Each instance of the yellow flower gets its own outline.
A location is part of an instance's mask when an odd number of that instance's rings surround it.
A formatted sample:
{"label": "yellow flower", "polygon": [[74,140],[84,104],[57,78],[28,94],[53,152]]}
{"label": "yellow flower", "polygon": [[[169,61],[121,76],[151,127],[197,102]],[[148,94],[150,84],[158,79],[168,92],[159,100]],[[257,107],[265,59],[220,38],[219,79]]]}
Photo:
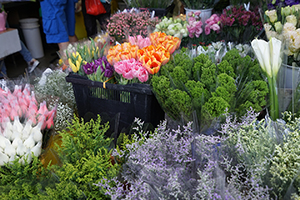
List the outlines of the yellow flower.
{"label": "yellow flower", "polygon": [[273,23],[276,21],[277,21],[277,11],[275,10],[269,10],[271,11],[267,10],[266,9],[265,13],[269,18],[270,22]]}
{"label": "yellow flower", "polygon": [[80,64],[82,62],[82,58],[79,54],[77,59],[79,62]]}
{"label": "yellow flower", "polygon": [[77,68],[73,63],[69,57],[68,61],[69,61],[70,68],[71,66],[72,71],[76,73],[79,69],[77,69]]}

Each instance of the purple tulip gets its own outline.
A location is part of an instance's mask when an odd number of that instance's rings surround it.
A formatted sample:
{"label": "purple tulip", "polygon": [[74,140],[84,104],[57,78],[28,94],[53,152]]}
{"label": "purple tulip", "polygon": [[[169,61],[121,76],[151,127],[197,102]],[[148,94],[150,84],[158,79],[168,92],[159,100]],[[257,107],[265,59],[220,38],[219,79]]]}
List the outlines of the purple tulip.
{"label": "purple tulip", "polygon": [[94,69],[94,63],[92,62],[93,63],[88,63],[84,65],[83,64],[83,69],[85,73],[85,74],[89,75],[95,72]]}

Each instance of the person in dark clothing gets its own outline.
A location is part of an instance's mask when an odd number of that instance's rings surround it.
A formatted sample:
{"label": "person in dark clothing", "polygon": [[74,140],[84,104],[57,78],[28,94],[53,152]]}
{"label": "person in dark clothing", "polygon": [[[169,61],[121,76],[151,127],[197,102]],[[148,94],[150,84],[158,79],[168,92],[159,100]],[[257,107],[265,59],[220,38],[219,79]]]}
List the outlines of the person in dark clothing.
{"label": "person in dark clothing", "polygon": [[96,16],[88,14],[87,13],[86,11],[85,0],[82,0],[82,13],[83,13],[85,28],[86,26],[87,37],[89,37],[93,36],[97,34],[97,21],[96,21],[97,19],[100,25],[101,29],[101,30],[106,31],[106,27],[111,14],[111,7],[110,3],[105,2],[105,3],[101,1],[106,11],[106,13],[102,14]]}

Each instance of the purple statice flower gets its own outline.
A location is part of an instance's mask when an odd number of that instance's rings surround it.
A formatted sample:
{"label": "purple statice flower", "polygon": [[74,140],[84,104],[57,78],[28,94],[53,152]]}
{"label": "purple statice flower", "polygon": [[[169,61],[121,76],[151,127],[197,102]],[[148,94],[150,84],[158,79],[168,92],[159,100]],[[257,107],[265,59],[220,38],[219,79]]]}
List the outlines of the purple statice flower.
{"label": "purple statice flower", "polygon": [[95,66],[94,68],[95,64],[92,62],[90,63],[86,63],[88,64],[83,65],[83,69],[85,73],[85,74],[89,75],[93,73],[95,73]]}

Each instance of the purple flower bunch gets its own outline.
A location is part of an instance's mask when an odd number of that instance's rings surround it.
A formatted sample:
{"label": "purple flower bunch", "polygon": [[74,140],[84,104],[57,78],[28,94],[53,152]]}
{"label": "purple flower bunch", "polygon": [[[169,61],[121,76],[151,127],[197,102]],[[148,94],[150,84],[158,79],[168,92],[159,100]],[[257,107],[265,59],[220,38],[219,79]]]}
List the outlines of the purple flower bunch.
{"label": "purple flower bunch", "polygon": [[[96,81],[100,81],[102,82],[104,77],[108,78],[112,77],[114,73],[114,69],[107,60],[105,56],[103,56],[98,59],[83,65],[83,70],[85,73],[91,80]],[[99,68],[100,66],[100,70],[98,70]]]}
{"label": "purple flower bunch", "polygon": [[292,6],[295,5],[300,4],[300,0],[276,0],[274,4],[272,0],[272,2],[268,4],[268,10],[276,9],[278,7]]}
{"label": "purple flower bunch", "polygon": [[107,26],[107,30],[110,36],[112,41],[117,41],[121,42],[125,40],[129,36],[133,36],[140,35],[144,37],[148,37],[148,27],[152,27],[154,28],[156,24],[158,24],[160,21],[158,17],[151,18],[150,14],[147,10],[143,12],[135,12],[129,13],[131,12],[125,12],[117,13],[115,14],[110,17],[109,22]]}

